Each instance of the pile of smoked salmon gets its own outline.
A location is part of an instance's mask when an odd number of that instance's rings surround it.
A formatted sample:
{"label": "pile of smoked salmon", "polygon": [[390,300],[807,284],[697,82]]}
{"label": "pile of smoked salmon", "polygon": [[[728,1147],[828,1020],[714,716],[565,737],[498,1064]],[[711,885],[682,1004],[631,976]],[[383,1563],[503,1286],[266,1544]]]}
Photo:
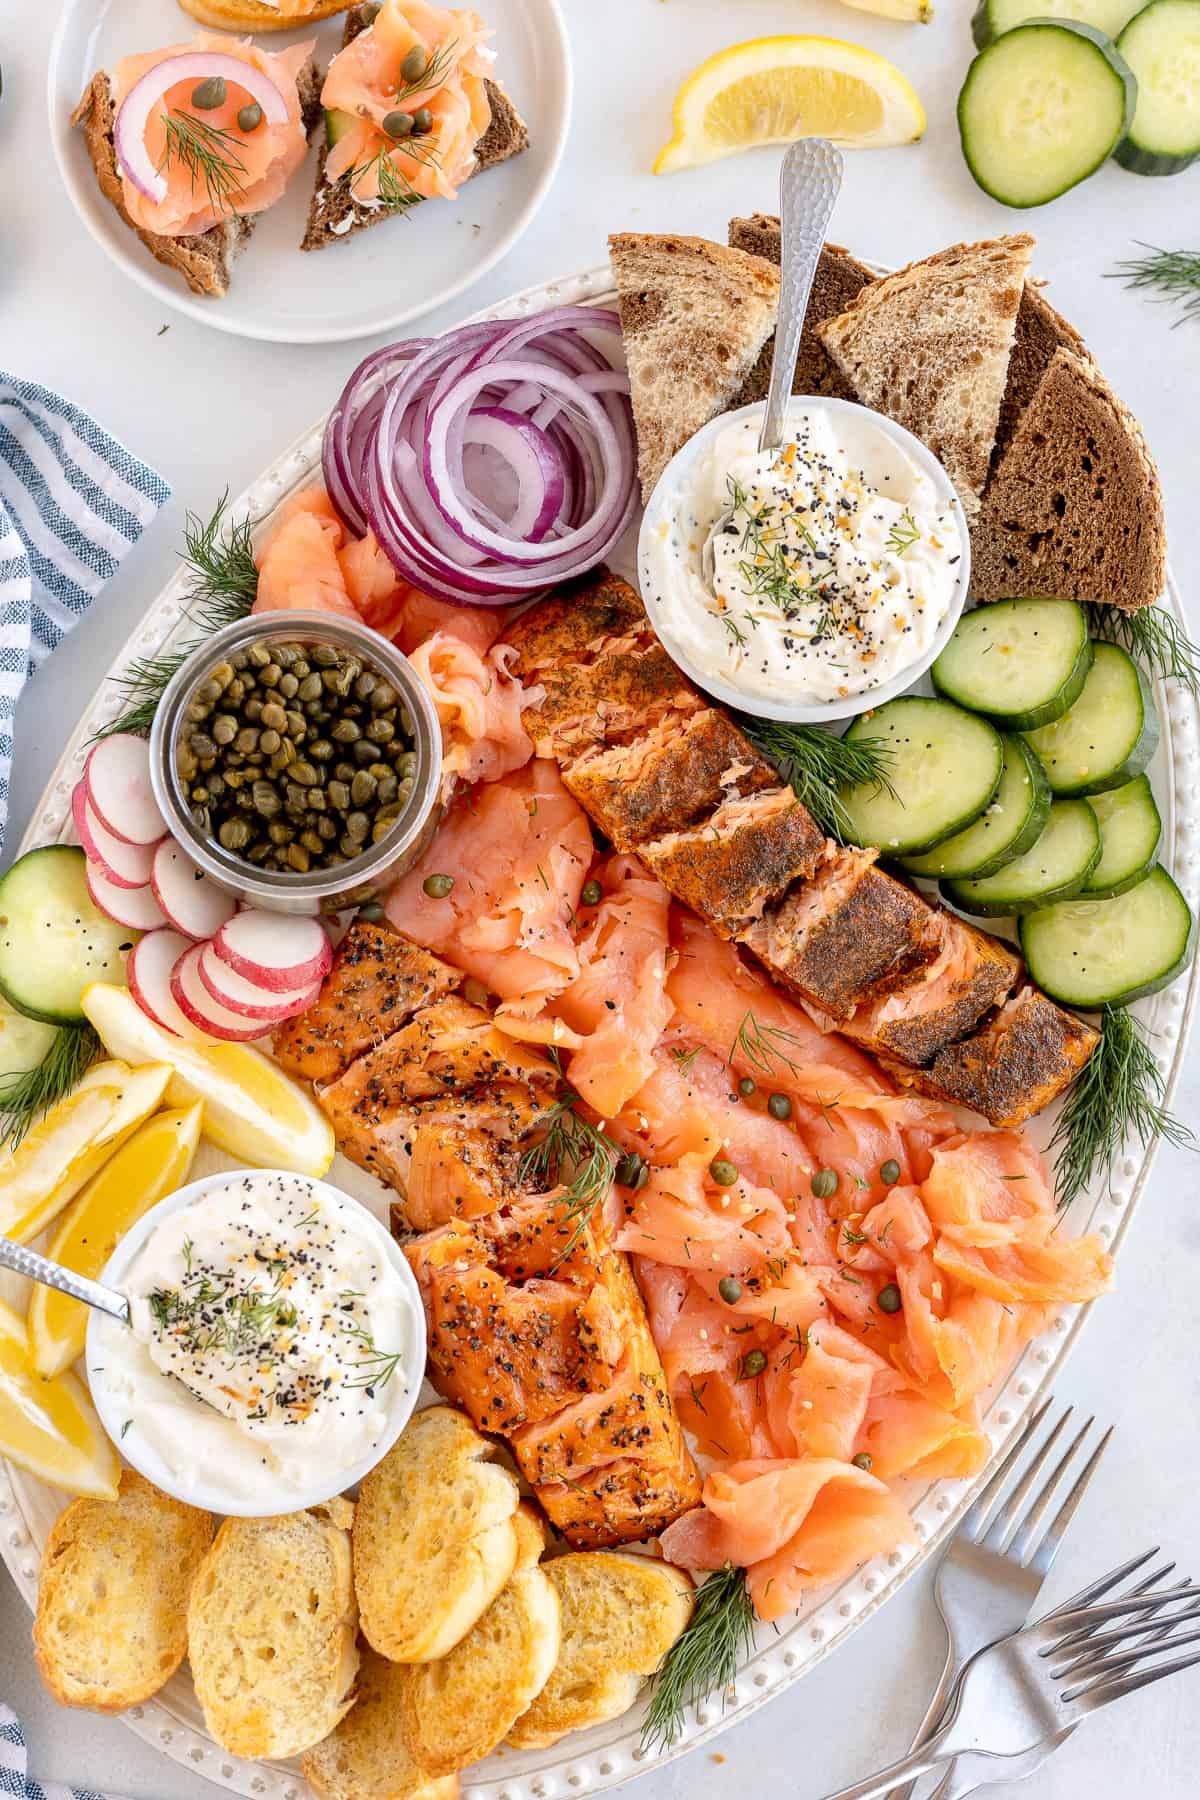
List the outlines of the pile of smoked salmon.
{"label": "pile of smoked salmon", "polygon": [[[949,1100],[1010,1127],[1058,1093],[1092,1050],[1092,1032],[1026,984],[1014,953],[877,870],[873,854],[831,845],[732,721],[689,688],[651,636],[635,594],[605,578],[523,615],[505,634],[457,638],[453,608],[422,618],[420,595],[391,596],[439,705],[451,769],[465,780],[424,859],[391,890],[384,923],[352,926],[316,1006],[276,1034],[275,1055],[291,1073],[313,1082],[343,1151],[395,1190],[394,1212],[427,1306],[431,1379],[484,1429],[504,1437],[554,1525],[575,1545],[606,1545],[660,1535],[665,1555],[688,1567],[744,1566],[761,1617],[788,1613],[806,1591],[911,1538],[903,1481],[977,1472],[989,1455],[976,1401],[1063,1305],[1087,1301],[1110,1285],[1111,1264],[1099,1240],[1062,1234],[1042,1159],[1016,1129],[964,1130]],[[528,1156],[570,1105],[622,1153],[606,1195],[583,1222],[567,1206],[571,1169],[535,1182]],[[699,1477],[680,1425],[704,1461]]]}

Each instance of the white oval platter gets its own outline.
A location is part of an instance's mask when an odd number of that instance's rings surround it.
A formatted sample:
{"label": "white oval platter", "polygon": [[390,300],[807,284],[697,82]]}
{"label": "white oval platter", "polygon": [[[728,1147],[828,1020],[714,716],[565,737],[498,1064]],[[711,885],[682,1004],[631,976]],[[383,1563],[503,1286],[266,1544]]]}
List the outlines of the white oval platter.
{"label": "white oval platter", "polygon": [[[782,1691],[837,1646],[931,1556],[987,1478],[987,1470],[972,1483],[941,1481],[914,1491],[913,1516],[920,1544],[872,1561],[836,1588],[817,1594],[784,1629],[762,1628],[732,1687],[690,1711],[671,1758],[695,1749]],[[478,1800],[578,1800],[614,1787],[642,1771],[647,1760],[639,1748],[640,1710],[539,1752],[499,1752],[469,1772],[464,1789]],[[208,1735],[185,1667],[154,1701],[123,1715],[133,1731],[165,1754],[228,1789],[256,1800],[304,1800],[310,1792],[294,1764],[242,1761],[227,1754]],[[1150,775],[1165,825],[1161,852],[1194,909],[1200,896],[1200,708],[1189,693],[1158,683],[1155,694],[1165,729]],[[1043,1335],[1031,1343],[985,1405],[983,1418],[997,1456],[1057,1375],[1090,1310],[1063,1308]],[[40,1546],[64,1499],[59,1492],[0,1462],[0,1550],[26,1602],[35,1606]],[[1095,1229],[1116,1252],[1147,1184],[1155,1152],[1131,1146],[1067,1215],[1072,1234]],[[119,712],[119,694],[108,680],[78,723],[20,848],[71,838],[69,798],[91,734]],[[1135,1008],[1152,1038],[1170,1094],[1180,1069],[1200,978],[1200,963],[1187,979]],[[263,522],[289,493],[319,473],[321,423],[298,440],[236,503],[233,516]],[[615,299],[607,265],[524,292],[477,317],[523,316],[566,304],[606,304]],[[109,673],[118,676],[136,658],[157,653],[187,631],[181,574],[158,596]],[[378,1208],[383,1191],[338,1157],[332,1179]],[[226,1160],[203,1146],[197,1174]],[[1037,1121],[1034,1135],[1044,1145],[1054,1124],[1052,1114]],[[1182,619],[1178,590],[1171,578],[1164,602]]]}

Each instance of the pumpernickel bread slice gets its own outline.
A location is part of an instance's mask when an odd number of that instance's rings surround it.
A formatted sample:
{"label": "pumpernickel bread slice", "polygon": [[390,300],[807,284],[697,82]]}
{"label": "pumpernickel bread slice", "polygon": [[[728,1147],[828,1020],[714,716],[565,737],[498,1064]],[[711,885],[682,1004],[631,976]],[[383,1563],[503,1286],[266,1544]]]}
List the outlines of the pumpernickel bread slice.
{"label": "pumpernickel bread slice", "polygon": [[648,500],[661,472],[678,449],[705,423],[734,404],[774,327],[778,309],[779,271],[760,257],[692,236],[620,233],[609,238],[636,427],[643,498]]}
{"label": "pumpernickel bread slice", "polygon": [[[869,269],[841,246],[826,242],[819,257],[799,346],[793,392],[800,395],[825,395],[845,399],[855,398],[848,381],[827,353],[817,333],[817,326],[846,310],[874,277]],[[781,230],[778,216],[757,214],[731,219],[728,234],[729,246],[761,257],[779,267],[781,259]],[[735,403],[735,407],[763,400],[768,390],[774,347],[773,332]]]}
{"label": "pumpernickel bread slice", "polygon": [[1006,386],[992,459],[992,469],[996,468],[1057,349],[1068,349],[1081,358],[1090,358],[1085,344],[1077,331],[1047,302],[1036,281],[1026,280],[1018,313]]}
{"label": "pumpernickel bread slice", "polygon": [[[72,116],[72,124],[81,127],[100,189],[127,225],[161,264],[178,272],[193,292],[204,297],[221,298],[227,293],[233,264],[253,233],[259,214],[231,215],[201,234],[183,237],[164,236],[135,225],[126,208],[114,141],[115,108],[109,74],[99,70],[92,78]],[[315,61],[310,58],[299,74],[298,85],[301,113],[307,133],[321,116],[319,95],[321,82]]]}
{"label": "pumpernickel bread slice", "polygon": [[[309,252],[343,240],[365,228],[394,216],[394,209],[382,205],[360,203],[353,195],[348,174],[333,184],[325,179],[329,144],[322,138],[315,186],[301,249]],[[490,124],[475,146],[475,166],[469,179],[525,151],[531,140],[527,125],[500,84],[488,78],[485,85],[491,109]],[[343,49],[373,22],[373,7],[356,5],[347,12],[341,45]]]}
{"label": "pumpernickel bread slice", "polygon": [[1158,474],[1136,419],[1115,396],[1091,360],[1062,347],[1055,352],[1023,414],[987,488],[980,513],[972,527],[972,592],[977,599],[1040,595],[1111,604],[1129,612],[1154,602],[1161,594],[1165,578],[1165,532]]}
{"label": "pumpernickel bread slice", "polygon": [[818,335],[860,402],[886,414],[913,432],[941,459],[969,515],[975,513],[988,473],[1005,391],[1017,317],[1034,240],[1026,233],[975,244],[954,246],[865,286],[849,309],[818,327]]}

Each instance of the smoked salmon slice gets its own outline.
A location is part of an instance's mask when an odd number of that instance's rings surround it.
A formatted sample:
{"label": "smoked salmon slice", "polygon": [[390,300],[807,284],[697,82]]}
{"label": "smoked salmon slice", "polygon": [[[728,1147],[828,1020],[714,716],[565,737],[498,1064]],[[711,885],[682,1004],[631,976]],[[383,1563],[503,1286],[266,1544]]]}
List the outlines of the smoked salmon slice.
{"label": "smoked salmon slice", "polygon": [[503,645],[481,652],[448,631],[437,631],[410,652],[412,665],[430,693],[443,731],[443,777],[449,782],[493,781],[525,765],[532,755],[532,745],[521,721],[526,698],[521,683],[511,678],[507,669],[514,653]]}

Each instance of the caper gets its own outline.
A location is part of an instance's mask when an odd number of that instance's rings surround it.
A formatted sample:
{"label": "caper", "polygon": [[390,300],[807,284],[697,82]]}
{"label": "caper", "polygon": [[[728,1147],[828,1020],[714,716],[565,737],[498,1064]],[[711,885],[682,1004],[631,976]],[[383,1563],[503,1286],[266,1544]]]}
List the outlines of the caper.
{"label": "caper", "polygon": [[396,706],[399,696],[395,688],[385,680],[380,680],[374,689],[370,697],[370,704],[373,710],[380,711]]}
{"label": "caper", "polygon": [[402,729],[409,737],[413,736],[415,728],[412,717],[407,707],[402,704],[400,708],[400,720]]}
{"label": "caper", "polygon": [[368,700],[377,684],[377,677],[369,670],[364,670],[358,677],[354,685],[354,692],[356,700],[363,701]]}
{"label": "caper", "polygon": [[738,1379],[755,1379],[765,1371],[767,1364],[766,1354],[760,1349],[754,1349],[747,1352],[741,1360]]}
{"label": "caper", "polygon": [[259,732],[256,727],[248,726],[239,731],[234,741],[234,748],[243,755],[248,756],[259,748]]}
{"label": "caper", "polygon": [[[363,846],[344,833],[338,840],[339,851],[346,858],[352,858],[362,853]],[[373,834],[373,842],[378,840]],[[380,831],[379,836],[384,835]]]}
{"label": "caper", "polygon": [[217,746],[213,739],[208,734],[197,731],[192,733],[190,740],[190,746],[195,756],[202,762],[207,758],[215,757]]}
{"label": "caper", "polygon": [[317,644],[311,652],[311,661],[322,669],[328,669],[336,666],[340,659],[338,650],[335,646],[326,644]]}
{"label": "caper", "polygon": [[247,822],[241,819],[236,818],[227,821],[221,825],[218,834],[219,841],[224,848],[231,851],[243,850],[251,840],[251,829]]}
{"label": "caper", "polygon": [[426,877],[423,883],[423,891],[428,898],[435,899],[443,899],[449,896],[454,886],[454,878],[446,874],[436,873]]}
{"label": "caper", "polygon": [[822,1168],[814,1173],[811,1179],[811,1186],[814,1196],[821,1198],[830,1198],[836,1193],[839,1185],[839,1177],[837,1172],[830,1168]]}
{"label": "caper", "polygon": [[335,765],[334,773],[339,782],[350,783],[356,771],[354,764],[343,760]]}
{"label": "caper", "polygon": [[280,846],[286,845],[292,838],[292,827],[284,821],[274,821],[268,827],[268,838],[273,845]]}
{"label": "caper", "polygon": [[254,132],[262,122],[263,116],[263,110],[258,103],[254,102],[240,109],[237,115],[237,125],[241,131],[248,134]]}
{"label": "caper", "polygon": [[411,86],[417,84],[427,72],[428,62],[424,51],[420,45],[414,45],[406,55],[401,64],[400,73],[404,83]]}
{"label": "caper", "polygon": [[261,722],[263,713],[271,703],[264,704],[263,700],[256,694],[251,694],[243,704],[243,718],[252,723],[257,724]]}
{"label": "caper", "polygon": [[262,685],[272,689],[281,683],[282,677],[282,671],[277,663],[272,661],[262,670],[259,678]]}
{"label": "caper", "polygon": [[249,646],[246,654],[249,666],[258,671],[266,667],[272,659],[270,650],[263,644],[254,644]]}
{"label": "caper", "polygon": [[338,827],[328,815],[323,815],[317,819],[315,829],[323,843],[331,841],[338,836]]}
{"label": "caper", "polygon": [[252,863],[258,865],[263,864],[271,853],[269,844],[263,841],[251,845],[245,853],[246,858]]}
{"label": "caper", "polygon": [[734,1163],[724,1158],[716,1158],[709,1164],[709,1174],[715,1184],[722,1187],[732,1186],[738,1179],[738,1170]]}
{"label": "caper", "polygon": [[366,729],[366,735],[373,742],[377,744],[386,744],[391,742],[395,735],[395,725],[389,716],[381,714],[372,719]]}
{"label": "caper", "polygon": [[188,744],[181,742],[176,754],[176,766],[181,781],[186,782],[194,778],[198,770],[198,761]]}
{"label": "caper", "polygon": [[217,745],[227,745],[233,742],[238,732],[238,723],[235,717],[229,714],[218,714],[211,724],[211,735]]}
{"label": "caper", "polygon": [[366,813],[359,811],[349,813],[345,823],[346,834],[353,842],[360,843],[366,839],[371,826],[371,821]]}
{"label": "caper", "polygon": [[260,816],[266,819],[274,818],[280,812],[281,802],[278,793],[270,783],[264,780],[257,780],[253,783],[251,792],[254,809]]}
{"label": "caper", "polygon": [[296,760],[298,753],[296,747],[289,738],[283,738],[278,749],[271,758],[271,767],[274,772],[278,773],[287,768]]}
{"label": "caper", "polygon": [[306,788],[315,785],[319,779],[318,773],[312,764],[306,760],[300,760],[293,765],[291,771],[291,779],[296,783]]}
{"label": "caper", "polygon": [[384,116],[382,127],[386,134],[395,139],[406,138],[413,133],[415,121],[413,115],[401,109],[394,109]]}
{"label": "caper", "polygon": [[427,134],[433,130],[434,122],[432,111],[427,107],[422,107],[413,115],[412,130],[414,134],[421,135]]}
{"label": "caper", "polygon": [[247,684],[241,676],[235,676],[226,687],[224,697],[227,703],[232,706],[237,706],[241,704],[245,697],[247,689]]}
{"label": "caper", "polygon": [[286,860],[291,869],[297,872],[304,873],[308,872],[310,867],[310,853],[300,842],[294,842],[287,846],[286,855]]}
{"label": "caper", "polygon": [[413,790],[413,781],[411,777],[400,782],[397,797],[397,805],[402,808],[407,802]]}
{"label": "caper", "polygon": [[198,700],[192,702],[187,709],[186,718],[193,724],[202,724],[207,720],[211,712],[211,707]]}
{"label": "caper", "polygon": [[757,1085],[753,1078],[744,1075],[737,1083],[737,1091],[742,1098],[747,1098],[753,1095],[757,1090]]}
{"label": "caper", "polygon": [[377,792],[377,799],[385,806],[392,802],[397,798],[399,786],[396,776],[390,773],[378,779]]}
{"label": "caper", "polygon": [[258,747],[265,756],[273,756],[278,750],[282,741],[278,730],[268,728],[259,732]]}
{"label": "caper", "polygon": [[216,664],[210,673],[210,679],[216,683],[222,692],[234,678],[234,670],[232,664],[226,660]]}
{"label": "caper", "polygon": [[365,27],[372,25],[378,17],[382,7],[382,0],[366,0],[359,8],[359,13]]}
{"label": "caper", "polygon": [[225,787],[235,793],[241,788],[246,778],[245,774],[240,769],[227,767],[224,777]]}
{"label": "caper", "polygon": [[344,697],[349,693],[354,677],[349,668],[343,667],[323,670],[321,679],[324,690],[329,694]]}
{"label": "caper", "polygon": [[307,703],[316,700],[322,692],[321,676],[317,672],[312,672],[299,683],[296,692],[300,700]]}
{"label": "caper", "polygon": [[301,815],[306,811],[308,802],[307,789],[289,780],[285,786],[285,807],[290,813]]}
{"label": "caper", "polygon": [[227,97],[227,84],[223,76],[210,76],[199,83],[191,92],[191,102],[198,110],[205,111],[215,110],[224,105]]}
{"label": "caper", "polygon": [[261,707],[260,720],[262,725],[276,732],[282,732],[287,726],[287,711],[277,701],[273,700]]}
{"label": "caper", "polygon": [[209,809],[205,806],[197,806],[192,809],[192,819],[202,832],[208,832],[211,823]]}
{"label": "caper", "polygon": [[376,797],[377,787],[377,779],[369,770],[361,769],[355,775],[351,784],[351,800],[356,807],[364,807]]}
{"label": "caper", "polygon": [[357,765],[363,767],[373,764],[376,760],[376,748],[368,741],[364,739],[355,743],[351,748],[351,753]]}
{"label": "caper", "polygon": [[308,725],[302,713],[297,710],[289,708],[286,714],[286,725],[289,735],[297,742],[302,742],[308,736]]}
{"label": "caper", "polygon": [[368,765],[367,772],[374,777],[377,783],[387,777],[391,772],[389,766],[381,761],[376,761]]}
{"label": "caper", "polygon": [[868,1452],[858,1452],[851,1458],[852,1465],[861,1470],[868,1472],[873,1468],[873,1458]]}
{"label": "caper", "polygon": [[300,834],[298,842],[309,851],[310,855],[317,856],[322,854],[324,847],[323,840],[315,830],[307,829]]}
{"label": "caper", "polygon": [[645,1158],[636,1152],[627,1152],[618,1159],[614,1171],[615,1178],[619,1183],[636,1191],[645,1185],[649,1178],[649,1168]]}
{"label": "caper", "polygon": [[743,1290],[741,1282],[734,1276],[726,1276],[721,1278],[718,1287],[720,1298],[728,1305],[736,1305],[742,1296]]}
{"label": "caper", "polygon": [[880,1166],[879,1175],[882,1183],[889,1187],[898,1183],[901,1175],[900,1164],[894,1159],[888,1159]]}
{"label": "caper", "polygon": [[283,695],[284,700],[294,700],[300,689],[300,682],[289,668],[286,674],[279,676],[279,685],[275,692]]}
{"label": "caper", "polygon": [[344,812],[351,806],[351,788],[343,779],[333,779],[327,785],[327,793],[330,803],[338,810]]}
{"label": "caper", "polygon": [[776,1092],[769,1096],[767,1106],[769,1114],[776,1120],[783,1121],[791,1118],[792,1104],[787,1095]]}
{"label": "caper", "polygon": [[214,703],[220,698],[222,690],[219,684],[210,677],[201,683],[197,691],[197,700],[207,705]]}
{"label": "caper", "polygon": [[598,880],[592,878],[585,882],[581,891],[581,902],[586,906],[593,906],[598,904],[602,897],[603,891],[601,884]]}
{"label": "caper", "polygon": [[397,770],[401,777],[412,776],[416,773],[417,759],[416,753],[408,749],[400,755],[396,763]]}
{"label": "caper", "polygon": [[197,784],[192,789],[189,797],[193,804],[201,805],[207,803],[212,798],[210,788],[204,784]]}
{"label": "caper", "polygon": [[208,792],[211,799],[219,799],[224,793],[226,784],[222,776],[214,771],[207,779]]}
{"label": "caper", "polygon": [[895,1314],[901,1310],[902,1298],[898,1286],[894,1283],[889,1283],[881,1289],[877,1297],[877,1303],[880,1310],[886,1314]]}
{"label": "caper", "polygon": [[247,654],[243,649],[232,654],[229,660],[236,671],[242,671],[246,669],[248,660]]}

